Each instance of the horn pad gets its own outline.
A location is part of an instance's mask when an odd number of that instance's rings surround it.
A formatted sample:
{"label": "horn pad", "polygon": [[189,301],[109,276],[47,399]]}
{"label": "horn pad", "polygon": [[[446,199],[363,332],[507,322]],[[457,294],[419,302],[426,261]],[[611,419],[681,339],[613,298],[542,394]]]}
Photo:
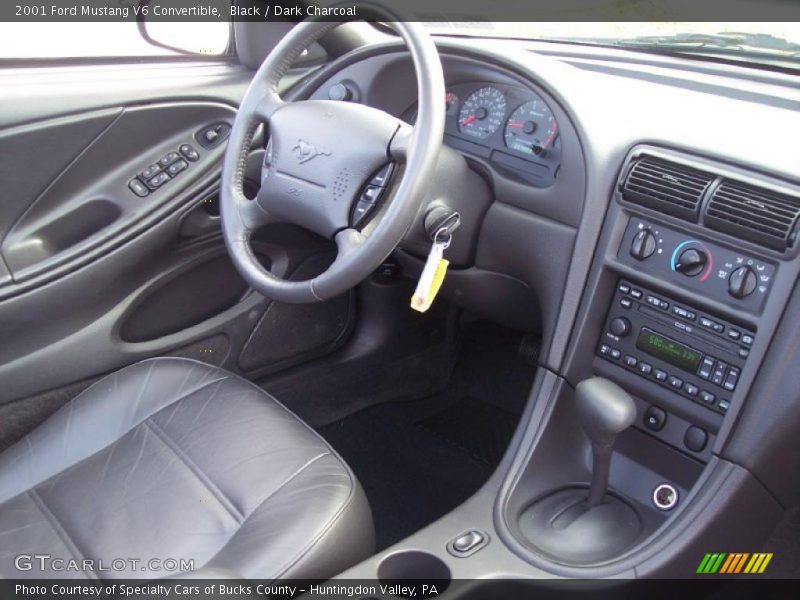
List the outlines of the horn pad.
{"label": "horn pad", "polygon": [[388,147],[400,123],[382,111],[358,104],[322,100],[284,104],[270,118],[270,141],[262,173],[262,185],[257,200],[263,209],[279,220],[295,223],[328,238],[348,226],[352,203],[367,178],[388,160]]}

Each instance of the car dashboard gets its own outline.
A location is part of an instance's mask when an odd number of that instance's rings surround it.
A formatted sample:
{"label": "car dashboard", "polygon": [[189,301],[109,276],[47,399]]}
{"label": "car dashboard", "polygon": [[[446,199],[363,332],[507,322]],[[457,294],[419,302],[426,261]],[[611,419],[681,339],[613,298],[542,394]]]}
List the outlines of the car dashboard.
{"label": "car dashboard", "polygon": [[[469,505],[476,523],[503,541],[482,552],[508,552],[538,573],[583,577],[672,575],[697,538],[685,534],[685,526],[724,539],[724,523],[743,501],[760,505],[765,528],[779,513],[779,506],[797,502],[796,485],[782,477],[787,463],[800,465],[797,450],[787,451],[791,428],[799,424],[795,372],[800,353],[784,332],[797,332],[800,198],[795,158],[788,141],[800,135],[800,95],[788,77],[622,53],[581,55],[569,49],[531,48],[523,42],[438,39],[446,82],[444,144],[460,152],[491,189],[493,201],[476,213],[469,213],[470,197],[453,200],[455,210],[466,210],[476,222],[464,229],[472,253],[450,271],[442,293],[470,311],[542,335],[540,367],[522,429],[485,497]],[[576,384],[590,376],[602,376],[623,386],[635,399],[638,418],[621,441],[619,463],[611,476],[613,486],[639,508],[644,525],[634,550],[592,566],[553,558],[525,532],[530,504],[554,486],[585,478],[586,453],[570,407]],[[414,122],[416,89],[410,57],[395,44],[381,44],[347,55],[304,81],[295,91],[298,97],[362,102]],[[414,249],[400,248],[394,257],[411,278],[420,272],[424,256]],[[410,538],[409,544],[435,551],[437,525]],[[671,489],[669,506],[656,491]],[[668,539],[677,552],[662,552]],[[450,568],[458,578],[459,562]]]}

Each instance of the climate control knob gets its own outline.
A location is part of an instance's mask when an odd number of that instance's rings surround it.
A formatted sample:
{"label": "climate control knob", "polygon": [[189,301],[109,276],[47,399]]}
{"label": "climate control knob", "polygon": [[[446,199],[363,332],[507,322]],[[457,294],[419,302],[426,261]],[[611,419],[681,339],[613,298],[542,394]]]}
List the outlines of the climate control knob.
{"label": "climate control knob", "polygon": [[654,234],[648,229],[641,229],[633,239],[630,251],[631,255],[638,260],[644,260],[650,257],[656,250],[656,239]]}
{"label": "climate control knob", "polygon": [[610,323],[609,327],[609,331],[613,334],[618,337],[625,337],[630,333],[631,329],[631,324],[629,320],[623,317],[615,317]]}
{"label": "climate control knob", "polygon": [[702,272],[708,262],[708,256],[706,252],[700,249],[690,248],[682,252],[679,256],[675,265],[675,270],[687,276],[692,277],[696,276]]}
{"label": "climate control knob", "polygon": [[756,273],[750,266],[741,266],[733,271],[729,277],[728,284],[728,290],[730,295],[738,299],[741,299],[753,293],[757,285],[758,278]]}

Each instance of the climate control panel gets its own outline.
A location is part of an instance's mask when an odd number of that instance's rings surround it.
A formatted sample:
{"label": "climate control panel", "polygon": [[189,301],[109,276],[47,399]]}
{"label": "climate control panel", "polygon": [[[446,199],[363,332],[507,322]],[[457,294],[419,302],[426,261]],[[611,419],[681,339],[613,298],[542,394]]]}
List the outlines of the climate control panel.
{"label": "climate control panel", "polygon": [[723,413],[729,409],[731,395],[735,391],[755,338],[754,332],[628,281],[620,279],[596,351],[598,355],[716,412]]}
{"label": "climate control panel", "polygon": [[652,274],[720,301],[754,312],[760,310],[770,290],[775,276],[776,266],[771,262],[707,241],[693,238],[685,233],[641,218],[633,217],[628,224],[618,254],[618,260],[638,270]]}

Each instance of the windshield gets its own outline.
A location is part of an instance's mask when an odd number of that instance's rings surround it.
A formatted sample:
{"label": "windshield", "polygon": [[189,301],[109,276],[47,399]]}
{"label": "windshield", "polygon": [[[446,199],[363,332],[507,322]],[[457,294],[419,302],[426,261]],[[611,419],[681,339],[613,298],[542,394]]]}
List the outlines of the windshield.
{"label": "windshield", "polygon": [[521,22],[455,21],[451,22],[427,22],[427,26],[432,33],[437,34],[526,39],[619,47],[640,50],[722,58],[759,65],[771,65],[800,70],[800,23],[796,22],[546,22],[525,23]]}

